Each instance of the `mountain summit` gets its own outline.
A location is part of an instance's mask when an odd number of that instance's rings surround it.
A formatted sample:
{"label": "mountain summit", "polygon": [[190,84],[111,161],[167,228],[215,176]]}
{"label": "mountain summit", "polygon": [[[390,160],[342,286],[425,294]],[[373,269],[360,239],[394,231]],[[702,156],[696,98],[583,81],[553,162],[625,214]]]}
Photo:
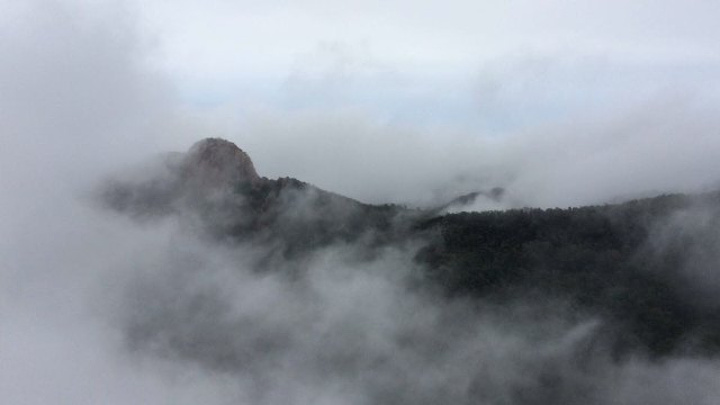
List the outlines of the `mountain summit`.
{"label": "mountain summit", "polygon": [[246,183],[257,184],[261,180],[248,154],[231,142],[220,138],[206,138],[194,144],[186,154],[183,163],[183,168],[186,179],[196,184],[204,186],[223,187]]}

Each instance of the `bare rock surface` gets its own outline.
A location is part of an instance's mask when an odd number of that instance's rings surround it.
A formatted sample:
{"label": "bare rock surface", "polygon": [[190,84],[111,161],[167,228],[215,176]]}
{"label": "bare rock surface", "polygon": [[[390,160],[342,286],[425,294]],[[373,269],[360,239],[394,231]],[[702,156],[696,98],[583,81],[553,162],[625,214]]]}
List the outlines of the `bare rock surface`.
{"label": "bare rock surface", "polygon": [[184,161],[184,174],[187,180],[205,187],[222,187],[235,184],[247,183],[256,184],[261,181],[249,156],[232,142],[217,138],[208,138],[195,143],[186,154]]}

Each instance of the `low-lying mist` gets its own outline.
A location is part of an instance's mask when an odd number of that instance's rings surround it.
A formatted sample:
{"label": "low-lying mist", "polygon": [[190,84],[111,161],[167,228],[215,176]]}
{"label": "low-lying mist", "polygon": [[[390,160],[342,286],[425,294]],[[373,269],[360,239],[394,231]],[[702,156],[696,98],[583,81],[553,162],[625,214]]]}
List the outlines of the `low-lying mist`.
{"label": "low-lying mist", "polygon": [[658,362],[631,357],[617,362],[604,345],[603,320],[577,313],[560,300],[545,302],[518,299],[501,304],[460,299],[448,300],[435,292],[417,287],[419,270],[411,265],[414,246],[388,248],[373,260],[357,260],[359,246],[341,245],[321,249],[302,261],[276,262],[272,270],[257,270],[254,263],[264,247],[255,245],[221,248],[186,235],[176,234],[165,248],[165,254],[142,267],[147,269],[126,280],[113,319],[117,328],[123,331],[130,359],[151,360],[183,369],[190,369],[210,380],[228,381],[240,403],[388,403],[509,403],[513,404],[576,403],[633,403],[654,401],[658,403],[711,403],[718,393],[712,378],[718,371],[715,361],[698,358],[671,358]]}

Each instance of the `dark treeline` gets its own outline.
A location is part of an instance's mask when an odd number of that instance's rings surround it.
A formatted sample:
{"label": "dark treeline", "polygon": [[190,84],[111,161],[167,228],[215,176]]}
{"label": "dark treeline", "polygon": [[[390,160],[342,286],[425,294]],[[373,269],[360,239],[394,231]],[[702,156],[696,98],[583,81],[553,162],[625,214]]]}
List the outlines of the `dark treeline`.
{"label": "dark treeline", "polygon": [[[720,348],[720,320],[715,307],[694,300],[692,282],[684,275],[685,267],[698,258],[690,257],[705,242],[705,249],[715,248],[708,243],[717,229],[710,221],[717,223],[720,192],[699,196],[671,195],[628,202],[623,204],[565,209],[522,209],[476,213],[457,213],[433,218],[418,224],[418,230],[435,234],[434,240],[420,251],[416,260],[427,265],[429,278],[440,284],[448,294],[501,299],[516,296],[565,298],[578,309],[604,318],[614,326],[614,346],[618,353],[643,347],[656,356],[682,351],[714,351]],[[684,231],[663,226],[673,215],[690,210],[709,212],[708,219],[696,228]],[[654,238],[664,238],[662,249],[654,249]],[[718,263],[704,263],[709,269]],[[667,231],[665,235],[657,235],[661,230]]]}

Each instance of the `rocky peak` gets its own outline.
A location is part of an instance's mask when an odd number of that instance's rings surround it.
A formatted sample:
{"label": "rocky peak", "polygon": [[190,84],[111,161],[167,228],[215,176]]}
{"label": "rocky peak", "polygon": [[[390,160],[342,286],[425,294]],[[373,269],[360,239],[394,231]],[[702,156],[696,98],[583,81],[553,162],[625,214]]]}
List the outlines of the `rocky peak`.
{"label": "rocky peak", "polygon": [[232,142],[218,138],[206,138],[194,144],[187,153],[184,160],[185,175],[193,181],[197,181],[205,186],[222,186],[243,183],[249,183],[254,184],[261,181],[249,156]]}

